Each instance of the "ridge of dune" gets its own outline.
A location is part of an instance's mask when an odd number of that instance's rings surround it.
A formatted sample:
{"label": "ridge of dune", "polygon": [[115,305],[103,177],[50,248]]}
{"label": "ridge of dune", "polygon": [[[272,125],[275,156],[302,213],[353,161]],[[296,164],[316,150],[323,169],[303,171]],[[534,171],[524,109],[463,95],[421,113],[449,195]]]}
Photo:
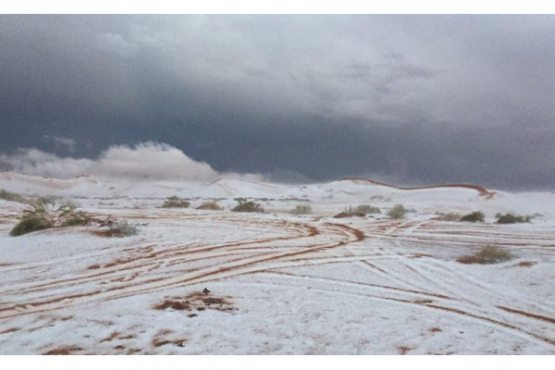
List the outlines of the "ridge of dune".
{"label": "ridge of dune", "polygon": [[484,186],[476,184],[462,183],[435,184],[406,187],[382,182],[370,179],[357,177],[347,177],[340,180],[341,181],[350,181],[354,183],[366,183],[383,186],[400,190],[408,190],[406,191],[417,190],[433,189],[442,188],[463,188],[475,190],[479,193],[479,195],[489,199],[493,198],[497,193],[494,191],[489,189]]}

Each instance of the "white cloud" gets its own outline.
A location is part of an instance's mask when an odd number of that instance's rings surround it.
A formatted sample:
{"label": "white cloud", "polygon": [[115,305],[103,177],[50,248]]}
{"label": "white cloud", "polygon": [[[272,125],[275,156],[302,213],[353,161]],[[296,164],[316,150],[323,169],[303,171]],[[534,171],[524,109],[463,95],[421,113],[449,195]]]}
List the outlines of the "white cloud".
{"label": "white cloud", "polygon": [[61,178],[68,178],[83,175],[91,175],[100,177],[121,178],[136,180],[186,180],[209,181],[217,178],[221,175],[206,163],[193,160],[180,150],[169,145],[151,142],[147,142],[131,146],[113,146],[102,152],[96,160],[81,158],[61,157],[33,148],[21,149],[14,155],[0,155],[0,162],[4,162],[14,171],[34,175]]}

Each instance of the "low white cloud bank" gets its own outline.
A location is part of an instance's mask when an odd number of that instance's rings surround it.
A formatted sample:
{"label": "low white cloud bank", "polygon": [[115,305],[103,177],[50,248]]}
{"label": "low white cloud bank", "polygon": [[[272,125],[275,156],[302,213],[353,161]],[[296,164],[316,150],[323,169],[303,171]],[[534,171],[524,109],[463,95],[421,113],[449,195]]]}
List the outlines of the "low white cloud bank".
{"label": "low white cloud bank", "polygon": [[69,178],[84,175],[103,177],[153,181],[160,180],[176,180],[209,181],[216,179],[222,175],[216,171],[207,163],[193,160],[180,150],[170,145],[152,142],[147,142],[131,146],[113,146],[101,153],[97,159],[62,157],[41,151],[35,148],[21,149],[13,155],[0,155],[0,162],[13,171],[33,175],[60,178]]}

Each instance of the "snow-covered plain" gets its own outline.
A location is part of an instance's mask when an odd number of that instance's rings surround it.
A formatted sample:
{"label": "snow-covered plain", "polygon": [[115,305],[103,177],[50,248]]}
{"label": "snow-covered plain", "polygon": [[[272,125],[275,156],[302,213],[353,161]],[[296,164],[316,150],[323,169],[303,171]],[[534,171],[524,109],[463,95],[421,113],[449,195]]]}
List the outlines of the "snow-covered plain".
{"label": "snow-covered plain", "polygon": [[[25,205],[0,199],[0,354],[68,353],[73,354],[555,354],[555,193],[533,193],[481,192],[477,189],[460,187],[405,190],[353,179],[320,184],[284,185],[222,179],[212,183],[130,182],[81,177],[66,181],[0,172],[0,188],[28,196],[60,196],[78,203],[84,211],[99,216],[109,215],[138,224],[138,235],[122,238],[104,238],[91,233],[97,226],[55,228],[10,238],[9,233]],[[456,262],[457,257],[472,253],[485,245],[495,245],[510,251],[516,257],[508,262],[489,265],[467,265]],[[451,212],[465,213],[480,210],[486,214],[485,224],[440,221],[437,214]],[[495,225],[494,214],[511,211],[521,214],[537,214],[531,224]],[[333,218],[347,207],[368,204],[381,208],[382,214],[368,217]],[[254,198],[268,210],[263,214],[230,212],[239,197]],[[172,195],[189,198],[193,209],[161,209],[164,198]],[[386,211],[399,202],[411,210],[402,221],[387,218]],[[226,209],[221,211],[201,211],[193,208],[212,198]],[[297,217],[287,212],[298,204],[310,204],[314,213]]]}

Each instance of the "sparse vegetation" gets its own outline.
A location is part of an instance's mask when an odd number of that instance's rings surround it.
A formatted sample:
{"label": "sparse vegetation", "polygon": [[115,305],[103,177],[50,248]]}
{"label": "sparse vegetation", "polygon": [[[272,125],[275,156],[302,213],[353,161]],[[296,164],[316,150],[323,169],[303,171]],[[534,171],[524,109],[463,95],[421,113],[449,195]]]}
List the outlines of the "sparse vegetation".
{"label": "sparse vegetation", "polygon": [[388,212],[388,216],[393,219],[403,219],[408,211],[402,204],[398,204],[391,208]]}
{"label": "sparse vegetation", "polygon": [[474,211],[476,212],[472,212],[461,217],[459,221],[466,222],[484,222],[484,218],[485,218],[484,214],[480,211]]}
{"label": "sparse vegetation", "polygon": [[60,226],[72,226],[85,225],[91,222],[91,217],[86,213],[82,211],[76,211],[77,206],[72,203],[67,203],[60,206],[56,211],[57,215],[57,219],[56,223]]}
{"label": "sparse vegetation", "polygon": [[1,189],[0,190],[0,199],[2,199],[8,201],[23,203],[27,203],[27,200],[22,196],[16,193],[11,192]]}
{"label": "sparse vegetation", "polygon": [[371,205],[360,205],[356,207],[349,207],[347,208],[342,212],[334,216],[336,218],[355,217],[364,217],[369,214],[374,214],[381,213],[381,210],[379,208],[370,206]]}
{"label": "sparse vegetation", "polygon": [[504,214],[499,213],[495,216],[497,220],[496,222],[499,224],[503,224],[522,223],[527,223],[531,222],[532,216],[526,216],[516,215],[512,213],[508,213]]}
{"label": "sparse vegetation", "polygon": [[484,247],[483,247],[476,253],[472,255],[468,255],[457,258],[457,262],[465,264],[490,264],[502,262],[507,261],[513,258],[513,255],[509,252],[498,247],[489,245]]}
{"label": "sparse vegetation", "polygon": [[374,207],[369,205],[360,205],[356,208],[356,212],[359,212],[357,213],[366,215],[370,214],[377,214],[381,213],[381,211],[378,207]]}
{"label": "sparse vegetation", "polygon": [[443,214],[440,214],[438,218],[441,221],[458,221],[462,218],[461,214],[457,213],[447,213]]}
{"label": "sparse vegetation", "polygon": [[110,219],[100,223],[101,227],[107,227],[107,229],[101,230],[92,231],[93,234],[98,236],[105,237],[122,237],[131,236],[137,234],[137,226],[129,224],[126,220],[120,221],[114,221]]}
{"label": "sparse vegetation", "polygon": [[46,218],[41,215],[27,215],[21,218],[19,223],[15,225],[13,229],[9,232],[11,236],[18,236],[22,235],[36,231],[46,229],[53,227],[53,226],[49,219]]}
{"label": "sparse vegetation", "polygon": [[265,212],[264,208],[258,203],[257,203],[253,201],[249,201],[240,198],[238,201],[238,205],[235,206],[232,210],[232,211],[237,212],[256,212],[261,213]]}
{"label": "sparse vegetation", "polygon": [[122,237],[127,236],[131,236],[137,234],[137,227],[128,223],[128,222],[124,220],[125,221],[118,221],[113,223],[109,226],[109,230],[108,230],[112,236]]}
{"label": "sparse vegetation", "polygon": [[311,214],[312,212],[313,211],[311,206],[307,204],[300,204],[290,211],[290,213],[296,215]]}
{"label": "sparse vegetation", "polygon": [[162,206],[162,208],[188,208],[190,205],[190,203],[184,199],[180,198],[176,196],[171,196],[166,199]]}
{"label": "sparse vegetation", "polygon": [[195,209],[202,210],[222,210],[223,208],[217,202],[213,201],[208,201],[203,203],[198,207]]}
{"label": "sparse vegetation", "polygon": [[19,222],[10,232],[10,236],[20,236],[31,232],[54,227],[85,225],[91,221],[90,216],[84,212],[80,211],[76,211],[77,206],[72,203],[64,203],[56,207],[55,202],[51,199],[42,198],[30,203],[31,209],[24,210]]}

